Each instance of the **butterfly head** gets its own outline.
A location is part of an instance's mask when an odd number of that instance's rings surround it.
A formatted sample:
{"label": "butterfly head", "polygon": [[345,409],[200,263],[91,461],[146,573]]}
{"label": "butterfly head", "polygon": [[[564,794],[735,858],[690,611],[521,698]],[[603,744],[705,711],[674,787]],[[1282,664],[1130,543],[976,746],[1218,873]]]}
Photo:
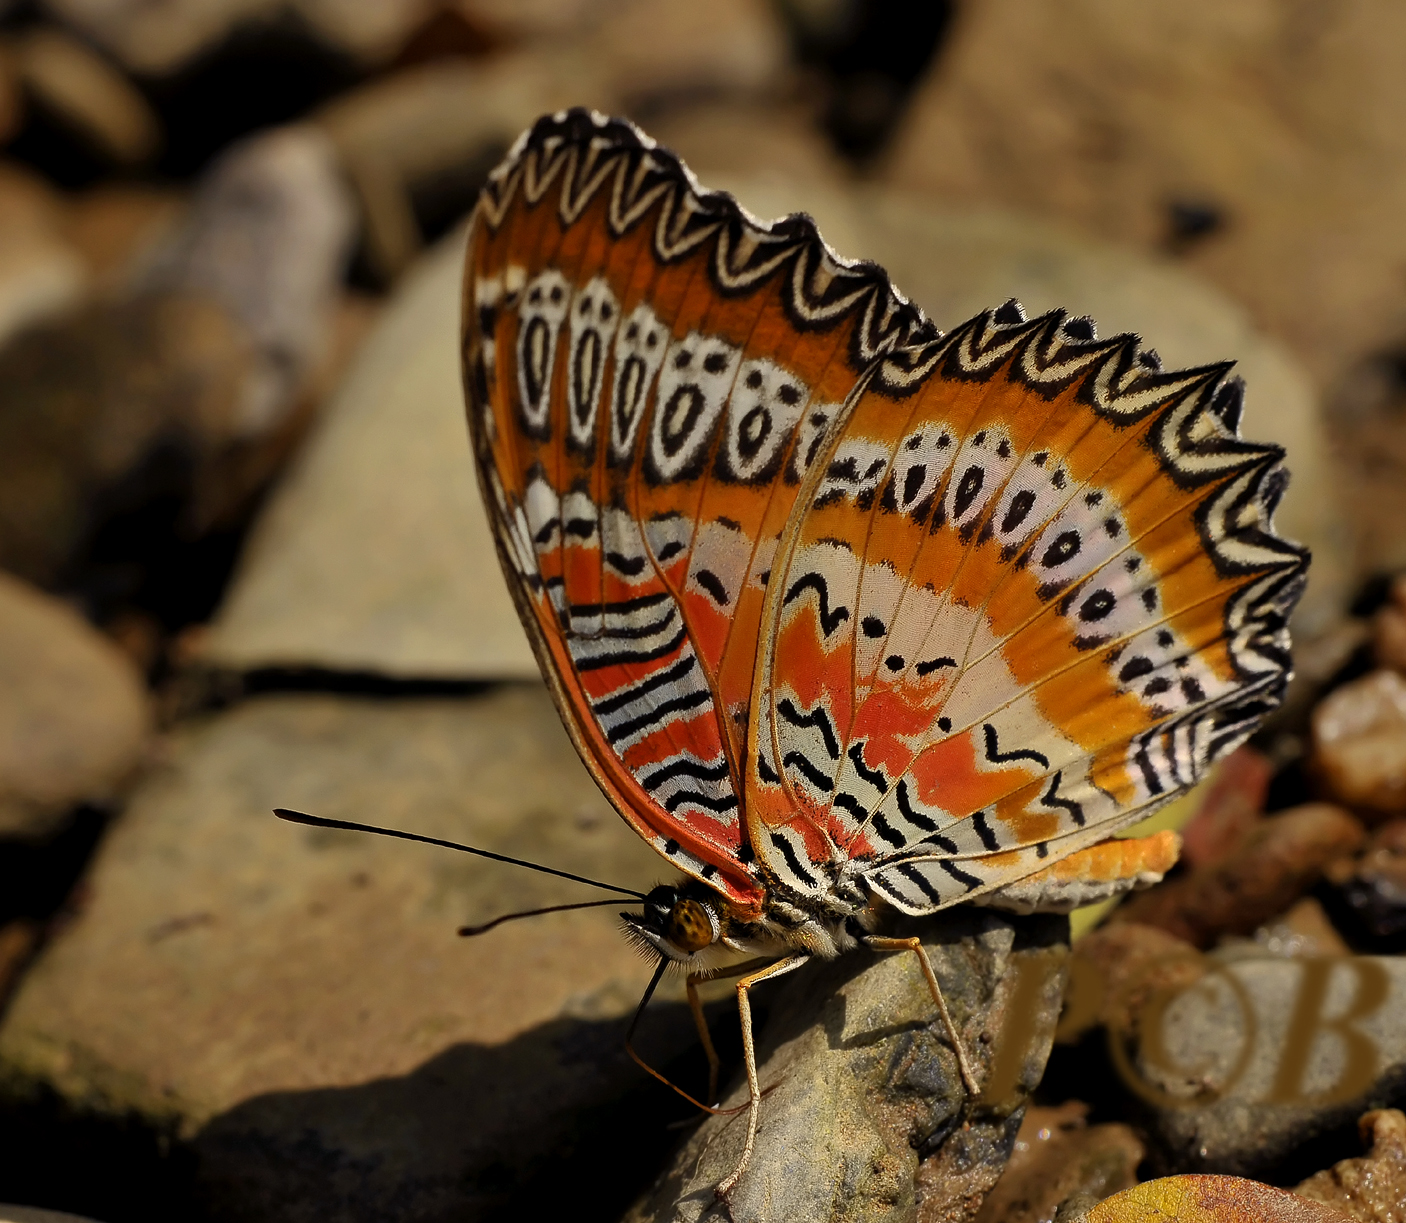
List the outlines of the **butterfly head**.
{"label": "butterfly head", "polygon": [[722,936],[723,925],[716,896],[710,892],[707,896],[695,894],[696,889],[685,886],[661,885],[651,890],[644,899],[641,914],[622,913],[627,932],[633,940],[676,962],[687,962],[700,952],[718,942]]}

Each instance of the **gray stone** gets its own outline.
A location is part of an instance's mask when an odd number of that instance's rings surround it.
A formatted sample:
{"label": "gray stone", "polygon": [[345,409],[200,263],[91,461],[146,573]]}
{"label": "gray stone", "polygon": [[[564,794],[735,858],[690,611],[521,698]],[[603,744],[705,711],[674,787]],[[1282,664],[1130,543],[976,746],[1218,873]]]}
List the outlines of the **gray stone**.
{"label": "gray stone", "polygon": [[[746,1113],[711,1116],[684,1145],[660,1181],[626,1218],[632,1223],[731,1218],[735,1223],[909,1220],[949,1223],[970,1219],[1006,1165],[1029,1093],[1041,1078],[1062,999],[1067,930],[1064,918],[1009,919],[989,912],[959,910],[902,928],[923,938],[953,1016],[984,1083],[982,1101],[969,1100],[921,974],[912,955],[854,952],[832,963],[809,965],[775,989],[758,1043],[758,1071],[764,1093],[756,1148],[726,1207],[715,1200],[713,1189],[735,1167],[746,1132]],[[745,1078],[725,1094],[724,1107],[746,1104]],[[1024,1032],[1025,1050],[1009,1051],[1016,1030]],[[1011,1060],[998,1071],[1002,1050]]]}
{"label": "gray stone", "polygon": [[242,391],[236,421],[240,436],[257,436],[277,427],[324,351],[354,233],[355,203],[341,176],[333,147],[324,133],[314,125],[295,125],[257,134],[226,150],[203,176],[180,230],[154,255],[143,288],[211,299],[236,321],[253,342],[254,368]]}
{"label": "gray stone", "polygon": [[537,676],[537,666],[504,584],[468,448],[458,364],[458,320],[463,234],[440,245],[406,281],[362,348],[303,452],[278,489],[253,533],[205,647],[204,659],[212,665],[239,669],[274,666],[317,667],[409,677],[498,678]]}
{"label": "gray stone", "polygon": [[[1153,1163],[1168,1172],[1212,1172],[1254,1177],[1283,1167],[1304,1144],[1352,1124],[1362,1111],[1399,1102],[1406,1083],[1406,962],[1392,956],[1336,960],[1238,959],[1217,964],[1196,984],[1165,999],[1160,1025],[1161,1051],[1143,1045],[1129,1065],[1148,1108],[1145,1119]],[[1140,1026],[1155,1022],[1144,1009]]]}
{"label": "gray stone", "polygon": [[[108,834],[87,876],[81,910],[44,950],[13,996],[0,1029],[0,1095],[11,1115],[56,1094],[71,1118],[151,1128],[195,1161],[197,1190],[220,1220],[348,1220],[479,1218],[527,1199],[561,1207],[585,1194],[623,1211],[673,1137],[663,1126],[682,1110],[624,1056],[623,1026],[651,971],[619,935],[610,906],[507,924],[477,939],[458,939],[456,927],[513,910],[601,897],[585,887],[441,849],[283,823],[269,812],[275,804],[460,840],[634,887],[649,886],[668,868],[608,807],[579,763],[541,686],[507,686],[477,698],[385,701],[300,695],[263,697],[175,731],[165,767],[149,779]],[[682,1053],[689,1071],[704,1064],[677,987],[647,1017],[642,1033],[645,1056],[666,1069]],[[93,1214],[118,1214],[94,1199]],[[627,1142],[639,1160],[617,1158]]]}
{"label": "gray stone", "polygon": [[56,829],[79,801],[109,801],[136,770],[151,729],[151,713],[144,685],[129,660],[67,605],[0,572],[0,837],[39,837]]}

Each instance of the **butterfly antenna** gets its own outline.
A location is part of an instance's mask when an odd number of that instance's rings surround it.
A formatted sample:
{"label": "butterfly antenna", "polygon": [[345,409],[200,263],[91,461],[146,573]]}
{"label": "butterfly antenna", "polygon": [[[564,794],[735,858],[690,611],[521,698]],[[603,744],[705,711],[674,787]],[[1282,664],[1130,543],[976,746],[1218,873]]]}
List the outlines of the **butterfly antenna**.
{"label": "butterfly antenna", "polygon": [[[315,816],[286,809],[274,809],[274,815],[286,821],[316,827],[365,832],[452,849],[500,862],[517,866],[638,899],[644,901],[645,894],[636,890],[606,883],[539,864],[446,840],[387,828]],[[602,901],[597,903],[618,903],[618,901]]]}
{"label": "butterfly antenna", "polygon": [[647,1073],[703,1112],[714,1115],[735,1115],[749,1106],[744,1105],[731,1109],[723,1109],[703,1104],[646,1063],[635,1050],[632,1043],[634,1034],[645,1009],[670,963],[667,958],[662,958],[649,983],[632,1019],[625,1037],[625,1049],[629,1056]]}
{"label": "butterfly antenna", "polygon": [[610,905],[617,905],[621,903],[617,898],[608,898],[594,901],[563,904],[506,914],[480,925],[461,927],[458,931],[459,936],[470,937],[482,934],[508,921],[550,913]]}

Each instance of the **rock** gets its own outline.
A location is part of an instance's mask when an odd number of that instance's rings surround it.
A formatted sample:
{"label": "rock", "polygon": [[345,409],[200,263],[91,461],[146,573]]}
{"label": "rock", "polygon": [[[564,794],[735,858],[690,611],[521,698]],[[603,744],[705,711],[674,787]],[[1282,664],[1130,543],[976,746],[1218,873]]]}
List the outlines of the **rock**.
{"label": "rock", "polygon": [[[714,1201],[713,1187],[734,1168],[745,1134],[746,1114],[710,1116],[684,1145],[651,1191],[625,1216],[632,1223],[672,1220],[886,1220],[912,1219],[946,1223],[969,1220],[999,1178],[1014,1144],[1025,1102],[1043,1072],[1062,994],[1065,926],[1063,918],[1009,919],[983,911],[955,910],[905,928],[923,936],[956,1024],[978,1062],[984,1101],[970,1107],[923,978],[908,956],[852,953],[828,964],[812,964],[775,988],[758,1043],[758,1073],[765,1093],[755,1152],[726,1209]],[[724,1093],[724,1107],[736,1107],[747,1099],[745,1080]]]}
{"label": "rock", "polygon": [[536,677],[538,670],[504,584],[472,466],[465,429],[458,359],[458,320],[463,234],[440,245],[407,279],[366,343],[297,462],[278,489],[254,531],[204,648],[206,662],[224,668],[309,667],[431,678]]}
{"label": "rock", "polygon": [[1283,914],[1265,923],[1254,932],[1253,938],[1244,944],[1245,954],[1316,958],[1344,958],[1351,955],[1351,949],[1329,920],[1320,902],[1310,895],[1299,900]]}
{"label": "rock", "polygon": [[733,100],[665,110],[649,127],[650,135],[680,156],[706,185],[723,178],[741,178],[749,184],[766,184],[772,192],[788,190],[799,195],[803,184],[811,184],[830,194],[842,187],[847,171],[818,126],[815,116],[805,107],[752,100]]}
{"label": "rock", "polygon": [[1378,951],[1398,951],[1406,949],[1406,819],[1394,819],[1374,830],[1360,859],[1336,864],[1328,872],[1328,877],[1351,915],[1370,944]]}
{"label": "rock", "polygon": [[1201,948],[1209,948],[1224,934],[1249,934],[1264,921],[1283,911],[1319,878],[1328,860],[1356,851],[1365,837],[1360,823],[1345,811],[1329,804],[1309,804],[1261,820],[1233,855],[1216,865],[1195,869],[1128,898],[1115,913],[1113,921],[1130,921],[1158,927]]}
{"label": "rock", "polygon": [[139,75],[163,76],[171,74],[204,51],[210,50],[240,24],[272,15],[281,5],[281,0],[170,0],[153,9],[141,0],[43,0],[48,14],[114,56],[124,68]]}
{"label": "rock", "polygon": [[56,194],[38,177],[14,163],[0,162],[0,346],[25,328],[74,307],[85,295],[88,280],[83,262],[62,235],[63,206]]}
{"label": "rock", "polygon": [[54,830],[79,801],[109,801],[137,767],[150,729],[150,714],[145,688],[131,664],[109,643],[66,605],[0,572],[0,836],[36,838]]}
{"label": "rock", "polygon": [[1056,1108],[1031,1106],[1027,1109],[1007,1168],[975,1216],[974,1223],[1048,1223],[1062,1208],[1067,1216],[1081,1205],[1089,1205],[1137,1183],[1136,1170],[1145,1150],[1131,1129],[1123,1124],[1086,1125],[1087,1105],[1072,1100]]}
{"label": "rock", "polygon": [[686,109],[700,97],[715,100],[771,94],[785,73],[788,58],[785,33],[777,16],[762,0],[721,0],[704,8],[689,0],[622,0],[600,6],[572,37],[468,61],[449,59],[412,66],[332,100],[315,118],[335,144],[361,199],[368,261],[387,282],[399,275],[419,250],[422,238],[414,204],[427,194],[440,214],[457,200],[466,213],[486,175],[516,137],[542,114],[579,104],[619,113],[671,104]]}
{"label": "rock", "polygon": [[1335,620],[1350,597],[1352,536],[1338,508],[1339,475],[1330,464],[1315,391],[1293,353],[1255,326],[1245,310],[1199,276],[1164,259],[1075,234],[1040,220],[994,208],[956,205],[876,186],[844,191],[809,182],[788,183],[736,175],[707,184],[731,189],[757,216],[770,217],[801,209],[812,214],[829,242],[842,256],[871,258],[887,269],[902,292],[920,305],[938,325],[947,329],[1014,295],[1032,315],[1058,307],[1092,316],[1101,335],[1133,331],[1160,354],[1167,368],[1183,368],[1232,358],[1246,383],[1243,436],[1285,446],[1291,479],[1275,520],[1282,534],[1308,544],[1314,555],[1307,590],[1295,614],[1295,633],[1319,633]]}
{"label": "rock", "polygon": [[0,1204],[0,1223],[95,1223],[78,1215],[35,1208]]}
{"label": "rock", "polygon": [[368,65],[381,63],[396,55],[409,36],[436,10],[435,0],[295,0],[291,7],[323,41]]}
{"label": "rock", "polygon": [[1406,673],[1406,574],[1398,577],[1391,584],[1388,602],[1375,613],[1372,622],[1372,634],[1374,655],[1378,666]]}
{"label": "rock", "polygon": [[1406,1025],[1401,1021],[1406,997],[1406,962],[1394,957],[1360,957],[1346,960],[1235,959],[1228,962],[1208,959],[1206,975],[1193,987],[1149,1000],[1138,1021],[1142,1039],[1134,1051],[1121,1039],[1115,1042],[1115,1060],[1127,1086],[1141,1098],[1152,1164],[1159,1170],[1281,1176],[1302,1166],[1298,1153],[1311,1141],[1325,1141],[1366,1109],[1384,1106],[1398,1097],[1406,1080]]}
{"label": "rock", "polygon": [[37,104],[107,160],[120,167],[134,168],[147,162],[157,153],[162,139],[159,121],[141,93],[118,71],[82,43],[55,28],[38,27],[20,36],[14,45],[21,78]]}
{"label": "rock", "polygon": [[1095,1205],[1082,1219],[1082,1223],[1266,1223],[1347,1223],[1345,1217],[1335,1210],[1275,1187],[1248,1180],[1225,1176],[1184,1175],[1146,1182]]}
{"label": "rock", "polygon": [[1181,830],[1182,842],[1181,860],[1193,869],[1214,865],[1230,857],[1251,833],[1263,810],[1273,769],[1270,759],[1248,746],[1242,746],[1222,761],[1198,810]]}
{"label": "rock", "polygon": [[179,222],[186,201],[182,192],[147,185],[106,182],[70,198],[63,226],[63,235],[83,260],[97,286],[115,294],[129,288],[136,270],[149,263],[159,245],[170,236],[174,226]]}
{"label": "rock", "polygon": [[[195,1193],[218,1220],[430,1220],[497,1217],[526,1194],[550,1217],[589,1197],[599,1218],[624,1209],[673,1138],[664,1126],[683,1111],[625,1057],[622,1031],[651,971],[620,936],[610,907],[512,922],[474,940],[456,937],[458,925],[538,905],[600,898],[589,888],[440,849],[282,823],[269,812],[276,804],[468,842],[638,888],[668,873],[662,861],[609,809],[578,760],[542,687],[506,686],[476,698],[378,700],[296,694],[258,698],[174,731],[166,765],[134,797],[91,863],[79,909],[26,975],[0,1023],[0,1095],[11,1118],[5,1157],[52,1168],[50,1203],[72,1180],[73,1149],[39,1124],[51,1094],[63,1102],[69,1135],[107,1123],[161,1135],[195,1176]],[[678,1055],[695,1075],[704,1065],[678,986],[645,1017],[642,1053],[665,1071]],[[150,1185],[137,1182],[134,1201],[93,1201],[92,1213],[136,1217]]]}
{"label": "rock", "polygon": [[1210,0],[1163,0],[1132,11],[1108,0],[989,1],[963,10],[895,140],[888,173],[894,182],[941,199],[993,202],[1062,218],[1088,232],[1154,249],[1170,249],[1245,304],[1261,326],[1293,350],[1322,389],[1333,386],[1360,355],[1398,346],[1404,301],[1391,270],[1406,256],[1406,240],[1395,220],[1406,201],[1406,84],[1393,50],[1406,33],[1406,13],[1387,0],[1325,8],[1311,24],[1269,0],[1227,7]]}
{"label": "rock", "polygon": [[251,381],[251,343],[230,317],[209,299],[157,294],[118,303],[97,303],[63,320],[29,330],[0,351],[0,564],[43,587],[64,583],[105,599],[120,598],[141,575],[118,570],[93,574],[84,569],[84,553],[104,521],[164,498],[187,506],[220,490],[208,477],[210,465],[239,435],[241,412]]}
{"label": "rock", "polygon": [[355,205],[340,176],[333,148],[319,129],[310,125],[295,125],[255,135],[223,153],[202,179],[180,232],[157,254],[143,284],[146,289],[210,298],[241,326],[253,341],[257,365],[239,404],[237,426],[243,436],[258,436],[276,427],[291,408],[305,378],[321,357],[351,244]]}
{"label": "rock", "polygon": [[1406,811],[1406,679],[1394,671],[1380,670],[1337,688],[1317,706],[1312,719],[1313,751],[1311,766],[1329,796],[1375,819]]}
{"label": "rock", "polygon": [[1295,1190],[1299,1195],[1335,1208],[1360,1223],[1398,1223],[1406,1196],[1406,1117],[1397,1108],[1367,1112],[1359,1120],[1359,1128],[1364,1144],[1370,1143],[1369,1153],[1363,1158],[1346,1159],[1300,1183]]}
{"label": "rock", "polygon": [[1200,980],[1205,970],[1202,956],[1193,945],[1160,929],[1133,921],[1120,921],[1097,928],[1073,943],[1065,1007],[1055,1038],[1062,1043],[1074,1043],[1099,1023],[1120,1032],[1135,1032],[1138,1017],[1150,997],[1161,992],[1186,988]]}

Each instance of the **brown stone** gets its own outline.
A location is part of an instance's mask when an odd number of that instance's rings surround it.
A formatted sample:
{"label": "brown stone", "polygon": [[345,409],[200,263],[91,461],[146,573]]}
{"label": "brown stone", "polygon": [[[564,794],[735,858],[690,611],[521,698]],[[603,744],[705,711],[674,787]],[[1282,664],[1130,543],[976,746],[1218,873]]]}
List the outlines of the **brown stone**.
{"label": "brown stone", "polygon": [[1249,934],[1264,921],[1285,910],[1319,878],[1327,861],[1358,849],[1365,835],[1361,824],[1346,811],[1328,804],[1309,804],[1261,820],[1241,847],[1226,861],[1164,881],[1145,892],[1130,897],[1114,914],[1114,922],[1131,921],[1158,927],[1200,948],[1210,948],[1224,934]]}
{"label": "brown stone", "polygon": [[[745,1132],[745,1113],[709,1117],[679,1150],[653,1189],[626,1215],[630,1223],[677,1221],[899,1223],[968,1223],[999,1179],[1015,1141],[1024,1106],[1043,1073],[1062,994],[1067,923],[1061,918],[1011,919],[986,911],[958,909],[901,928],[923,937],[953,1016],[984,1085],[981,1101],[969,1100],[926,987],[911,956],[854,952],[828,964],[810,965],[774,988],[758,1042],[758,1073],[765,1094],[752,1162],[723,1207],[712,1190],[736,1165]],[[733,1108],[747,1100],[745,1082],[735,1082],[724,1095],[724,1107]]]}
{"label": "brown stone", "polygon": [[185,195],[172,189],[125,183],[105,183],[70,198],[63,225],[64,236],[86,263],[97,284],[105,289],[118,290],[125,288],[135,270],[171,232],[185,206]]}
{"label": "brown stone", "polygon": [[1122,1192],[1092,1207],[1081,1219],[1082,1223],[1251,1223],[1349,1223],[1344,1215],[1333,1209],[1282,1189],[1239,1177],[1190,1174],[1149,1181]]}
{"label": "brown stone", "polygon": [[1359,1128],[1364,1144],[1371,1144],[1366,1157],[1343,1160],[1300,1183],[1294,1191],[1302,1196],[1333,1207],[1361,1223],[1401,1223],[1406,1217],[1406,1116],[1398,1109],[1381,1109],[1368,1112],[1359,1119]]}
{"label": "brown stone", "polygon": [[1242,746],[1221,763],[1201,805],[1182,830],[1182,861],[1193,868],[1211,866],[1229,857],[1250,834],[1263,809],[1273,768],[1267,757],[1247,746]]}
{"label": "brown stone", "polygon": [[1135,1032],[1138,1017],[1150,996],[1192,985],[1205,974],[1201,955],[1193,945],[1160,929],[1134,921],[1118,921],[1098,928],[1073,943],[1065,1010],[1055,1037],[1062,1042],[1074,1042],[1099,1023],[1119,1032]]}
{"label": "brown stone", "polygon": [[1028,1107],[1006,1169],[977,1214],[973,1223],[1047,1223],[1063,1208],[1065,1218],[1081,1205],[1088,1205],[1136,1184],[1136,1169],[1144,1154],[1143,1146],[1129,1126],[1118,1124],[1086,1125],[1087,1104],[1071,1101],[1057,1107]]}
{"label": "brown stone", "polygon": [[[150,1128],[199,1163],[197,1188],[218,1220],[399,1218],[407,1223],[489,1215],[530,1198],[550,1215],[587,1196],[622,1211],[674,1138],[664,1125],[687,1112],[629,1061],[622,1048],[624,1024],[652,970],[621,937],[610,906],[510,923],[474,940],[456,937],[456,928],[513,910],[601,897],[593,889],[441,849],[283,823],[270,813],[278,805],[447,837],[639,889],[669,875],[668,866],[611,811],[580,764],[542,686],[507,686],[473,699],[376,700],[311,696],[264,696],[176,731],[164,767],[133,797],[91,864],[80,909],[27,972],[0,1025],[0,1089],[11,1117],[39,1094],[55,1092],[76,1119]],[[705,1063],[674,984],[644,1019],[642,1050],[655,1065],[699,1076]],[[131,1217],[142,1204],[93,1200],[92,1214]]]}
{"label": "brown stone", "polygon": [[38,27],[20,36],[13,47],[22,80],[38,104],[108,161],[122,167],[139,167],[157,153],[162,139],[159,120],[143,96],[123,74],[81,42],[53,27]]}
{"label": "brown stone", "polygon": [[1406,574],[1398,577],[1392,582],[1388,602],[1373,616],[1372,627],[1373,650],[1378,666],[1406,673]]}
{"label": "brown stone", "polygon": [[109,801],[138,766],[150,728],[150,711],[142,680],[125,657],[68,606],[0,572],[0,836],[38,837],[53,830],[79,801]]}
{"label": "brown stone", "polygon": [[0,162],[0,344],[31,325],[75,307],[87,291],[88,279],[82,259],[61,234],[66,212],[62,198],[40,178],[15,162]]}
{"label": "brown stone", "polygon": [[1338,687],[1316,707],[1312,721],[1313,749],[1312,766],[1327,795],[1373,818],[1406,811],[1406,678],[1391,670],[1381,670]]}

